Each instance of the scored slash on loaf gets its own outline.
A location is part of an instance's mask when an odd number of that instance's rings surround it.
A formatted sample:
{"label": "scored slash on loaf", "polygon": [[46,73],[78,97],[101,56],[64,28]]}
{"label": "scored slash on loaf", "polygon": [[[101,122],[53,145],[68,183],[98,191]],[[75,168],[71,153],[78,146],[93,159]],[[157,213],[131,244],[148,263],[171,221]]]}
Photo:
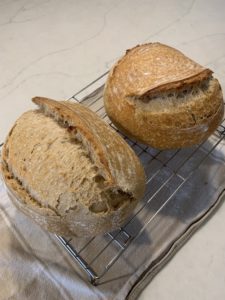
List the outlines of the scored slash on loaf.
{"label": "scored slash on loaf", "polygon": [[223,98],[219,81],[212,76],[212,71],[203,67],[187,57],[179,51],[169,46],[158,43],[148,43],[150,44],[139,45],[127,51],[125,55],[117,62],[110,72],[105,86],[104,95],[104,103],[107,114],[115,125],[127,135],[147,145],[160,149],[171,149],[191,146],[202,142],[208,138],[215,130],[222,121],[224,110]]}
{"label": "scored slash on loaf", "polygon": [[139,160],[133,151],[121,137],[92,111],[78,104],[66,101],[56,101],[45,98],[37,97],[32,101],[38,105],[39,109],[26,112],[18,119],[9,133],[4,145],[2,155],[2,166],[3,176],[14,204],[23,212],[43,227],[48,230],[61,235],[72,235],[81,237],[92,236],[116,229],[121,226],[132,212],[138,202],[143,195],[145,184],[145,177],[143,168]]}

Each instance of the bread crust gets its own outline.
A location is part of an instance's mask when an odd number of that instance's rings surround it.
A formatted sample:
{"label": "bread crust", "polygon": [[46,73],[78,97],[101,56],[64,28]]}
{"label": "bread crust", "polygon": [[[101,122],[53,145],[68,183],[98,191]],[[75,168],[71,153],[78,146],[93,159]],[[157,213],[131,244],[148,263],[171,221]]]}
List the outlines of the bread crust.
{"label": "bread crust", "polygon": [[[212,71],[203,67],[189,59],[179,51],[168,46],[156,43],[138,46],[128,51],[124,57],[114,66],[110,72],[105,86],[104,95],[104,103],[107,114],[117,127],[129,136],[141,142],[153,147],[160,149],[169,149],[185,147],[200,143],[206,139],[215,130],[222,120],[224,112],[223,98],[221,88],[218,81],[211,77]],[[141,100],[145,97],[151,97],[155,95],[163,95],[171,91],[176,92],[181,90],[185,87],[200,87],[203,82],[209,80],[209,86],[207,90],[201,93],[198,99],[193,98],[186,102],[182,100],[171,108],[167,108],[167,103],[165,100],[165,109],[152,110],[147,103],[145,106]]]}
{"label": "bread crust", "polygon": [[[43,227],[48,230],[61,235],[92,236],[116,229],[124,223],[144,193],[145,181],[144,170],[134,152],[119,135],[115,132],[93,112],[79,104],[70,103],[66,101],[56,101],[46,98],[37,97],[32,100],[40,107],[41,111],[31,111],[27,112],[19,118],[10,132],[4,144],[2,154],[2,173],[12,201],[21,211],[30,217]],[[83,178],[92,186],[86,187],[81,183],[77,191],[70,190],[70,194],[57,188],[57,178],[61,180],[60,170],[54,169],[50,172],[48,168],[56,166],[57,160],[52,157],[57,157],[59,149],[51,149],[52,137],[51,130],[57,130],[60,125],[60,134],[65,131],[65,137],[76,141],[81,144],[82,155],[87,156],[88,169],[85,173],[95,177]],[[41,146],[42,144],[41,137],[32,137],[39,134],[37,127],[44,123],[50,147],[45,149],[46,155],[40,155],[40,167],[44,167],[44,171],[50,180],[43,183],[39,177],[35,165],[31,160],[38,158],[28,149],[33,149],[39,138]],[[52,194],[51,202],[43,198],[43,189],[55,194],[55,199]],[[32,174],[28,176],[23,161],[25,154]],[[71,203],[65,213],[59,210],[59,205],[67,203]],[[65,185],[69,185],[68,178],[73,176],[72,171],[68,170],[69,174],[65,174]],[[84,197],[89,189],[94,191],[88,200]],[[24,151],[16,151],[23,143]],[[101,183],[93,181],[99,176]],[[96,211],[95,205],[104,207]],[[75,198],[79,195],[80,199],[70,199],[74,194]],[[20,139],[17,137],[23,129]],[[73,159],[70,153],[69,159]]]}

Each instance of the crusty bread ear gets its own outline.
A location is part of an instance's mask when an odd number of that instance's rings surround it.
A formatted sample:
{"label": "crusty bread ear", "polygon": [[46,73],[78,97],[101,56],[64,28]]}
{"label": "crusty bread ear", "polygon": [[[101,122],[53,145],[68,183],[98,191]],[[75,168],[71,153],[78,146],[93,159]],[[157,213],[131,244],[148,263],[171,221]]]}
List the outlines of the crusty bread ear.
{"label": "crusty bread ear", "polygon": [[65,101],[57,101],[45,98],[37,97],[32,100],[40,106],[40,110],[28,111],[19,118],[10,132],[3,148],[2,158],[3,162],[3,176],[13,202],[19,209],[33,219],[47,230],[63,235],[92,236],[115,229],[122,225],[126,219],[131,213],[144,192],[145,178],[143,169],[138,159],[133,151],[120,136],[94,113],[81,105]]}
{"label": "crusty bread ear", "polygon": [[117,82],[119,89],[123,90],[126,96],[141,96],[145,94],[150,94],[179,88],[187,84],[193,84],[201,81],[212,75],[212,71],[203,67],[192,60],[179,51],[169,46],[158,43],[147,43],[149,44],[139,45],[127,51],[125,56],[122,57],[115,65],[109,75],[108,82],[110,85],[110,81]]}
{"label": "crusty bread ear", "polygon": [[105,86],[104,95],[104,103],[107,114],[117,127],[131,137],[150,146],[161,149],[170,149],[190,146],[202,142],[215,130],[222,120],[224,108],[221,88],[218,81],[212,77],[212,71],[199,65],[187,57],[179,51],[168,46],[158,43],[151,43],[138,46],[128,51],[115,65],[110,72]]}
{"label": "crusty bread ear", "polygon": [[[136,198],[140,198],[140,196],[143,192],[143,185],[141,186],[132,176],[129,170],[131,167],[130,163],[132,160],[132,168],[135,168],[137,172],[139,172],[140,178],[143,178],[143,171],[137,158],[133,151],[122,138],[120,138],[114,130],[113,130],[93,112],[89,109],[77,103],[76,104],[68,101],[57,101],[41,97],[36,97],[31,100],[41,107],[47,115],[53,115],[57,121],[64,124],[68,127],[72,127],[74,130],[69,131],[80,140],[99,169],[100,174],[105,177],[109,185],[118,187],[125,192],[128,191]],[[142,190],[138,190],[140,186]]]}
{"label": "crusty bread ear", "polygon": [[68,101],[57,102],[51,99],[46,98],[42,97],[35,97],[31,100],[36,104],[37,104],[44,113],[52,117],[60,124],[64,126],[69,129],[70,134],[75,138],[80,140],[88,152],[91,158],[98,167],[107,181],[113,184],[113,178],[110,172],[108,162],[106,158],[105,147],[100,141],[98,136],[95,136],[95,124],[88,122],[87,113],[88,115],[87,109],[84,109],[84,114],[82,113],[82,109],[81,105],[77,104],[70,105]]}

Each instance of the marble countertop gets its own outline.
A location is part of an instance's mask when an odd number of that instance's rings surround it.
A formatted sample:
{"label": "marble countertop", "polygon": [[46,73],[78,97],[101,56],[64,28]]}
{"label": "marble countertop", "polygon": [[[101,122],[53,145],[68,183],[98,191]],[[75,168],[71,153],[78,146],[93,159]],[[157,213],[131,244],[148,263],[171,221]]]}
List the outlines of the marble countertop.
{"label": "marble countertop", "polygon": [[[168,44],[177,48],[201,64],[211,68],[215,73],[225,92],[225,0],[188,0],[184,1],[172,0],[106,0],[83,1],[79,0],[0,0],[0,64],[1,68],[0,79],[0,142],[3,141],[7,132],[17,117],[26,110],[34,107],[30,100],[35,95],[46,96],[57,99],[67,99],[84,86],[106,71],[125,50],[139,43],[157,41]],[[225,205],[201,228],[152,281],[140,296],[140,300],[155,299],[187,299],[198,300],[225,299],[225,241],[223,230],[225,223]]]}

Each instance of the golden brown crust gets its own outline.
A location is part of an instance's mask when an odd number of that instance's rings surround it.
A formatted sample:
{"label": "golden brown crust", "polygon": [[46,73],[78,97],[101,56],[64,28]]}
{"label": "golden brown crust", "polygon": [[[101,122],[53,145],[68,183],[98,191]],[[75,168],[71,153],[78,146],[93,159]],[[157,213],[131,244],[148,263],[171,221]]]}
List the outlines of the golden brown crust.
{"label": "golden brown crust", "polygon": [[108,77],[107,85],[113,85],[115,89],[117,88],[121,96],[140,96],[147,93],[149,94],[153,92],[162,92],[170,89],[182,87],[185,84],[192,84],[209,77],[212,73],[212,71],[203,67],[187,57],[179,51],[169,46],[158,43],[148,43],[150,44],[139,45],[128,51],[125,56],[123,56],[113,68]]}
{"label": "golden brown crust", "polygon": [[[104,103],[107,114],[116,125],[120,129],[129,136],[134,138],[139,141],[153,147],[161,149],[169,149],[190,146],[203,141],[215,130],[220,123],[222,119],[224,109],[222,92],[219,83],[216,79],[209,77],[212,72],[195,63],[173,48],[158,43],[154,43],[136,47],[128,52],[116,65],[110,72],[105,88],[104,95]],[[178,93],[184,86],[190,89],[195,87],[199,92],[199,96],[192,96],[191,91],[187,97],[174,99],[172,105],[167,93]],[[206,83],[205,89],[200,88],[205,81]],[[158,98],[153,101],[151,97],[156,95]],[[157,60],[164,62],[158,65]],[[148,102],[143,102],[145,96]],[[161,103],[159,106],[156,101]]]}
{"label": "golden brown crust", "polygon": [[96,115],[81,105],[63,101],[59,102],[44,98],[35,98],[35,102],[42,106],[43,111],[30,111],[25,113],[19,118],[10,132],[3,146],[2,159],[2,173],[12,201],[21,211],[30,217],[47,230],[63,235],[92,236],[115,229],[122,225],[133,210],[144,191],[145,179],[143,169],[137,157],[123,139],[118,135]]}

